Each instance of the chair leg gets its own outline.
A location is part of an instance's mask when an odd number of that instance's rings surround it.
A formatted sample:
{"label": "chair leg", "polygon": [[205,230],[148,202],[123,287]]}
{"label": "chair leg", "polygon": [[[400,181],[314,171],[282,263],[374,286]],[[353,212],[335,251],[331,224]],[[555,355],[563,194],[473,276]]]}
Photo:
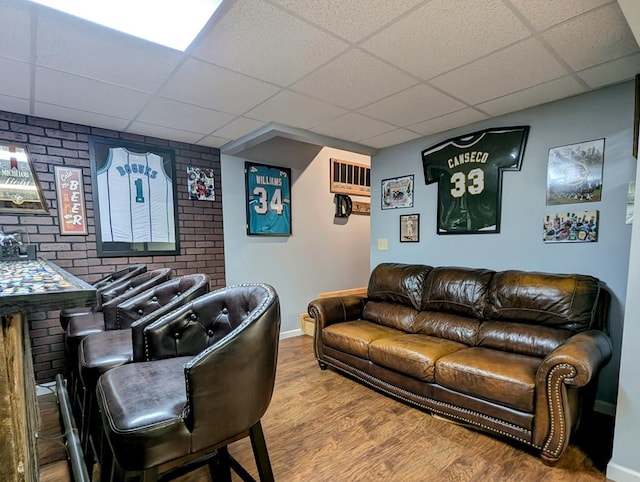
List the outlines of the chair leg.
{"label": "chair leg", "polygon": [[212,480],[216,482],[231,482],[231,471],[230,458],[227,446],[217,449],[217,454],[208,464]]}
{"label": "chair leg", "polygon": [[259,477],[261,482],[274,482],[274,478],[265,440],[260,421],[258,421],[255,425],[250,428],[250,438],[253,450]]}

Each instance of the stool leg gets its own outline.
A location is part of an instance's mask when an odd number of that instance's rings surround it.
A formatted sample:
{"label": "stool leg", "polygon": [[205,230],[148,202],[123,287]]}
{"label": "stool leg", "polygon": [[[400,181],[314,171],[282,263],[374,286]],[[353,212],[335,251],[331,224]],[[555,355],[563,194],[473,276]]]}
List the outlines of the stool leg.
{"label": "stool leg", "polygon": [[227,446],[217,449],[217,454],[209,463],[209,470],[213,481],[218,482],[232,482],[230,460]]}
{"label": "stool leg", "polygon": [[274,482],[274,478],[265,440],[260,421],[258,421],[255,425],[250,428],[250,438],[253,450],[260,481],[263,482]]}

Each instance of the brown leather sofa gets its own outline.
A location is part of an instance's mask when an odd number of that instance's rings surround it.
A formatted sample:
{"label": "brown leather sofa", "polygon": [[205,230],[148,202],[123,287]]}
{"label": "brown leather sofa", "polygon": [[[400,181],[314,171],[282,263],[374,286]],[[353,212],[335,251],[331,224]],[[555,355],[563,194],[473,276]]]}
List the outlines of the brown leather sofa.
{"label": "brown leather sofa", "polygon": [[611,358],[611,343],[606,331],[610,294],[598,279],[587,275],[539,273],[510,270],[499,272],[482,269],[384,263],[377,266],[370,275],[367,297],[349,296],[314,300],[309,304],[308,312],[316,321],[314,340],[315,355],[322,369],[330,366],[403,401],[479,429],[517,440],[535,448],[546,463],[553,464],[559,460],[581,418],[592,411],[599,371]]}

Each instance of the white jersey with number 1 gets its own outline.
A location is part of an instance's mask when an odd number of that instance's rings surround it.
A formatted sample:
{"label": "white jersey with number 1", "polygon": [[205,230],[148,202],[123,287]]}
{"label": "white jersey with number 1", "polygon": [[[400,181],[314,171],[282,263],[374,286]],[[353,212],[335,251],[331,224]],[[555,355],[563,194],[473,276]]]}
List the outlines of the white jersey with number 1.
{"label": "white jersey with number 1", "polygon": [[162,157],[151,153],[136,153],[121,147],[110,148],[106,164],[98,171],[97,179],[102,242],[175,242],[173,194],[171,178],[165,173]]}

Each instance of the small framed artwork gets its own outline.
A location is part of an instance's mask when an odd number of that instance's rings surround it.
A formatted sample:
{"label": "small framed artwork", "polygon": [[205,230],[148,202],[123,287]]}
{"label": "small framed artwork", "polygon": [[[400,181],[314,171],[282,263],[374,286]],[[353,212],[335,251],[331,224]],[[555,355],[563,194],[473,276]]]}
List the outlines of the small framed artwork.
{"label": "small framed artwork", "polygon": [[602,179],[605,139],[597,139],[549,149],[547,172],[547,194],[546,205],[570,204],[601,201],[602,187]]}
{"label": "small framed artwork", "polygon": [[84,188],[82,172],[81,168],[62,166],[54,166],[54,172],[55,184],[57,196],[58,211],[61,235],[85,235],[88,233],[84,199]]}
{"label": "small framed artwork", "polygon": [[41,187],[37,178],[26,146],[2,141],[0,145],[0,212],[31,214],[48,214],[48,208]]}
{"label": "small framed artwork", "polygon": [[192,167],[187,167],[187,186],[190,200],[198,200],[215,201],[214,173],[213,169],[209,168],[204,169]]}
{"label": "small framed artwork", "polygon": [[407,215],[400,215],[400,242],[419,242],[419,214],[411,214]]}
{"label": "small framed artwork", "polygon": [[98,257],[121,256],[144,256],[180,254],[177,220],[175,161],[174,150],[145,144],[91,136],[88,141],[91,164]]}
{"label": "small framed artwork", "polygon": [[400,177],[387,179],[382,180],[382,195],[381,197],[382,209],[405,208],[413,207],[414,203],[414,175],[408,175]]}
{"label": "small framed artwork", "polygon": [[291,169],[287,168],[260,164],[247,161],[245,167],[247,235],[288,236],[292,235],[291,220]]}
{"label": "small framed artwork", "polygon": [[573,243],[596,242],[598,239],[598,223],[599,213],[597,209],[590,211],[570,211],[545,215],[543,221],[543,241],[546,243],[557,243],[562,242]]}

